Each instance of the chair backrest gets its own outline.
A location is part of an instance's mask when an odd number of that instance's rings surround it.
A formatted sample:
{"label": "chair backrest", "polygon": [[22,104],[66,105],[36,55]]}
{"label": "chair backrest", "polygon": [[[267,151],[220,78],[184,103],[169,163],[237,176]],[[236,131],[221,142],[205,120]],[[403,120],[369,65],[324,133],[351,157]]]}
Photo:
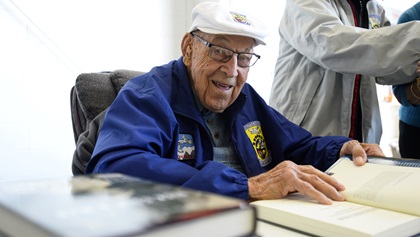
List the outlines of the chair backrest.
{"label": "chair backrest", "polygon": [[88,161],[93,151],[94,146],[96,143],[96,139],[103,121],[106,109],[111,105],[119,91],[128,80],[139,75],[143,74],[143,72],[131,70],[121,70],[93,73],[83,73],[78,76],[74,85],[71,89],[70,95],[71,105],[71,117],[76,148],[73,158],[73,174],[83,174]]}

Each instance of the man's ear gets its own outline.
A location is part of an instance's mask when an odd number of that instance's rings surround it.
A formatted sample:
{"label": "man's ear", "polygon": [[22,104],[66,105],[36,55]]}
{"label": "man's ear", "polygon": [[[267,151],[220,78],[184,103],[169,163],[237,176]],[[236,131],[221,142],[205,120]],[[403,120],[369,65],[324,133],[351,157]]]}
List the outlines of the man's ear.
{"label": "man's ear", "polygon": [[181,44],[181,48],[183,59],[184,64],[188,67],[191,63],[192,53],[192,37],[190,33],[186,33],[183,38]]}

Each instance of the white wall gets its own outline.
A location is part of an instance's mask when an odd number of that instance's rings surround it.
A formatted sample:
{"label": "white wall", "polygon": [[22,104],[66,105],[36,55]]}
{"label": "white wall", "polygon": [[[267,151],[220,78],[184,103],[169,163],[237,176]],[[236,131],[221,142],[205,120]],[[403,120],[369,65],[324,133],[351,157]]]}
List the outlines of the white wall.
{"label": "white wall", "polygon": [[129,69],[147,71],[153,66],[165,63],[180,56],[180,41],[188,26],[187,20],[190,13],[189,5],[193,5],[194,1],[149,0],[88,0],[59,1],[49,0],[0,0],[0,27],[2,31],[0,39],[0,106],[1,110],[0,123],[0,180],[67,174],[71,174],[71,159],[75,147],[70,116],[70,91],[79,73],[119,69]]}

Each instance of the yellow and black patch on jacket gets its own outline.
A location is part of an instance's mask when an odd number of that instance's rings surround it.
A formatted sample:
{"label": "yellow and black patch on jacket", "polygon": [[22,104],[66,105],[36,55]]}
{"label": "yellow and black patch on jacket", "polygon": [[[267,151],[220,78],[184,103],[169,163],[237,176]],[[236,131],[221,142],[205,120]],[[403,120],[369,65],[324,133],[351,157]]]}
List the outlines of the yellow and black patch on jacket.
{"label": "yellow and black patch on jacket", "polygon": [[268,149],[266,143],[262,130],[261,125],[259,121],[254,121],[244,125],[244,127],[245,131],[253,146],[256,153],[258,159],[260,163],[263,167],[271,163],[272,158],[271,157],[271,153]]}

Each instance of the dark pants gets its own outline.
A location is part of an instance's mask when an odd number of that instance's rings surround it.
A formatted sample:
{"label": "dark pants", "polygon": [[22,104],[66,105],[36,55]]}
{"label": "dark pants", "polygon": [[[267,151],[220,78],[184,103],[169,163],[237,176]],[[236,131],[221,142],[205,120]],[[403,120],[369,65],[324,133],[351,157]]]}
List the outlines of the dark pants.
{"label": "dark pants", "polygon": [[400,120],[399,123],[399,147],[400,153],[402,158],[413,158],[420,159],[420,128],[410,125],[405,123]]}

